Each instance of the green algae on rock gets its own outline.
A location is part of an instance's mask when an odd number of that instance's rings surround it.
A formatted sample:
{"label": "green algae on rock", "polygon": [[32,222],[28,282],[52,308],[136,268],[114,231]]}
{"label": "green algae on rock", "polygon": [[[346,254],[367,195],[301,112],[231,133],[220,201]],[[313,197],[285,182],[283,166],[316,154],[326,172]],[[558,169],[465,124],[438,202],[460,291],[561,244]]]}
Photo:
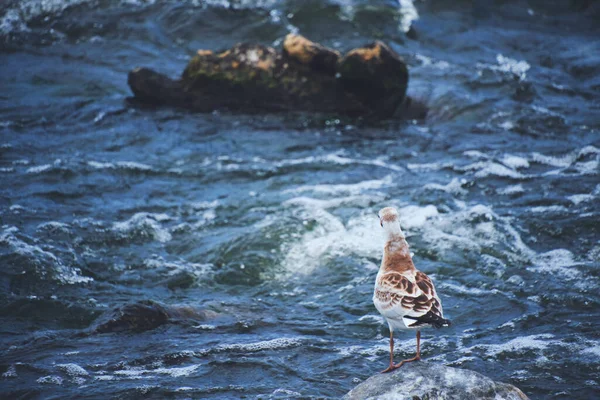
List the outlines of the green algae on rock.
{"label": "green algae on rock", "polygon": [[[289,34],[284,41],[281,51],[259,44],[240,43],[224,51],[199,50],[189,62],[180,79],[175,80],[146,68],[137,68],[129,73],[128,83],[138,101],[145,103],[183,107],[202,112],[224,109],[240,112],[288,112],[301,111],[355,116],[402,117],[407,106],[413,103],[406,95],[408,71],[404,62],[391,48],[379,41],[364,47],[352,50],[343,57],[336,51],[311,41],[299,35]],[[418,117],[424,117],[424,107],[421,107]]]}

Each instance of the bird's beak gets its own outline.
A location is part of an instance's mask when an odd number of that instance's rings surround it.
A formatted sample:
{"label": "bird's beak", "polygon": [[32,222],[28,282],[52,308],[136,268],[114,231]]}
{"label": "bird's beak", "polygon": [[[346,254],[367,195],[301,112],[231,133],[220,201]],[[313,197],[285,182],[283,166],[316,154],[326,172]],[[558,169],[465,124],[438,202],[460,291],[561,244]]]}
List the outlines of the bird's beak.
{"label": "bird's beak", "polygon": [[381,219],[380,220],[380,226],[383,227],[383,223]]}

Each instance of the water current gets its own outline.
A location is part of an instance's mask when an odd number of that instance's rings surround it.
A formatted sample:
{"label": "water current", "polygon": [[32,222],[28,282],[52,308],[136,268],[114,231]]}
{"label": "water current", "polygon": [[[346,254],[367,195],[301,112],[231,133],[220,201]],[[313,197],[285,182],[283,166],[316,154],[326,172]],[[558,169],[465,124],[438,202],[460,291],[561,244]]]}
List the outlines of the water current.
{"label": "water current", "polygon": [[[397,206],[417,266],[433,278],[453,327],[423,333],[423,357],[429,362],[470,369],[518,386],[533,399],[593,399],[600,395],[600,104],[600,5],[590,1],[276,1],[23,0],[2,2],[0,17],[0,398],[337,398],[387,365],[388,330],[370,301],[384,239],[375,213],[383,206]],[[128,101],[127,72],[142,65],[176,77],[197,49],[222,49],[244,40],[278,46],[288,32],[297,32],[341,51],[379,39],[389,43],[407,62],[410,72],[409,93],[431,107],[426,121],[366,121],[306,114],[245,115],[219,110],[207,115],[169,108],[133,107]],[[166,307],[205,310],[202,318],[181,318],[153,329],[94,333],[94,327],[115,309],[150,300]],[[397,359],[413,356],[415,339],[411,332],[397,334]]]}

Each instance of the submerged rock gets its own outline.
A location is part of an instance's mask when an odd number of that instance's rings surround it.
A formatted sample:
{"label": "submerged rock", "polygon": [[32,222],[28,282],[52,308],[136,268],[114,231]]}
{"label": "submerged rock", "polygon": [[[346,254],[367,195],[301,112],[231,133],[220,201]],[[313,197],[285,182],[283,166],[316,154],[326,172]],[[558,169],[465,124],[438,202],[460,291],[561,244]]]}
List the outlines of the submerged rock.
{"label": "submerged rock", "polygon": [[425,109],[421,104],[417,108],[419,113],[414,112],[414,102],[407,97],[408,70],[403,60],[390,47],[379,41],[364,47],[352,50],[342,57],[340,53],[298,35],[290,34],[285,38],[281,51],[258,44],[240,43],[225,51],[199,50],[186,67],[180,79],[173,79],[146,68],[137,68],[129,73],[128,82],[136,100],[145,103],[183,107],[206,113],[221,108],[243,112],[305,111],[355,116],[400,117],[410,113],[411,118],[425,116]]}
{"label": "submerged rock", "polygon": [[154,301],[149,300],[125,305],[114,310],[100,319],[92,330],[95,333],[103,333],[127,331],[139,332],[154,329],[164,324],[182,321],[192,321],[196,322],[205,320],[216,316],[216,313],[209,310],[198,309],[188,306],[182,306],[164,305]]}
{"label": "submerged rock", "polygon": [[404,366],[390,373],[374,375],[360,384],[343,397],[347,400],[382,399],[435,400],[528,400],[527,396],[515,386],[506,383],[496,382],[481,374],[473,371],[449,367],[438,364],[423,362],[416,362]]}

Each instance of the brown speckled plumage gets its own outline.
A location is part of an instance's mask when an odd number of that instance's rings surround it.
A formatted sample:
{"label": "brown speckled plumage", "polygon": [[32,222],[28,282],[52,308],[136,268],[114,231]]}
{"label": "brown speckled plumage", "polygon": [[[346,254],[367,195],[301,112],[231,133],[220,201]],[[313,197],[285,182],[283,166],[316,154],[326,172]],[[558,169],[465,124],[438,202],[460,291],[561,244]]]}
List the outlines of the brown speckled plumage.
{"label": "brown speckled plumage", "polygon": [[427,275],[415,268],[407,241],[400,227],[398,212],[393,207],[385,207],[379,213],[381,226],[385,229],[387,237],[382,261],[376,281],[373,297],[373,301],[376,307],[386,320],[390,328],[390,342],[391,349],[390,367],[384,373],[394,369],[403,364],[393,365],[393,332],[397,329],[417,329],[417,357],[404,362],[414,361],[420,359],[420,334],[419,329],[426,327],[434,327],[438,328],[450,325],[450,321],[444,319],[441,302],[437,294],[433,283]]}

